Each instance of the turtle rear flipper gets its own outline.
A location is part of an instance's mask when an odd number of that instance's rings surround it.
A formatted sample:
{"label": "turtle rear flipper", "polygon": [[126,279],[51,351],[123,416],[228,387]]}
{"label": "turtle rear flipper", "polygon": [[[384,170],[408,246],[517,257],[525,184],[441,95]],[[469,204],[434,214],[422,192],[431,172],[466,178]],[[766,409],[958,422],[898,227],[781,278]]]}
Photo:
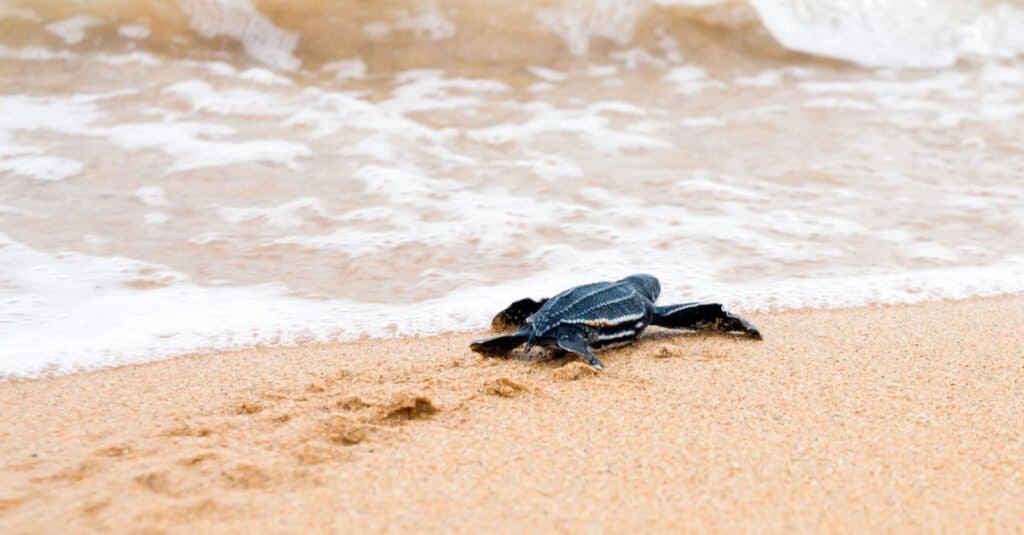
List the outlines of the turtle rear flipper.
{"label": "turtle rear flipper", "polygon": [[475,352],[488,356],[505,356],[517,347],[527,342],[529,338],[528,333],[521,331],[512,334],[473,341],[469,347]]}
{"label": "turtle rear flipper", "polygon": [[493,330],[517,329],[524,326],[527,318],[539,310],[548,299],[545,298],[538,301],[530,298],[525,298],[514,302],[500,312],[493,318],[491,326]]}
{"label": "turtle rear flipper", "polygon": [[761,334],[755,326],[743,319],[726,311],[720,303],[684,303],[683,304],[662,306],[655,307],[655,312],[651,324],[669,328],[684,328],[691,329],[741,333],[748,337],[755,339],[761,339]]}

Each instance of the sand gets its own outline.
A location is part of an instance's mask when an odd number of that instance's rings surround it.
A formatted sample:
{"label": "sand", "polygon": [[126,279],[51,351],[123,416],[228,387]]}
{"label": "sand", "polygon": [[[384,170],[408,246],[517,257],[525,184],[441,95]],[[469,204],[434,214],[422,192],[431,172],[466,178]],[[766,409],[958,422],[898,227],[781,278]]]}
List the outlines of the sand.
{"label": "sand", "polygon": [[41,380],[0,383],[0,534],[105,531],[123,533],[244,533],[406,531],[433,532],[839,531],[1019,532],[1024,517],[1024,295],[989,299],[829,311],[798,311],[750,316],[766,334],[765,342],[650,332],[640,344],[602,354],[608,369],[600,374],[572,360],[492,360],[469,353],[466,342],[482,333],[259,349],[202,355]]}

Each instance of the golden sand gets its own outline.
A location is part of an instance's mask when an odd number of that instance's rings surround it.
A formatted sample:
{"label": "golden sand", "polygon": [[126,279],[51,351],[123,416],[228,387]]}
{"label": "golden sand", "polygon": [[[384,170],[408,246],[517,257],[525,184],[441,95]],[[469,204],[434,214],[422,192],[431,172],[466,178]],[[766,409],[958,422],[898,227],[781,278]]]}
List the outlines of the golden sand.
{"label": "golden sand", "polygon": [[751,316],[767,336],[764,342],[651,333],[635,346],[602,354],[608,370],[600,373],[572,360],[490,360],[467,351],[468,334],[252,350],[196,356],[42,380],[0,383],[0,534],[105,531],[122,533],[444,531],[476,532],[799,531],[1016,531],[1024,524],[1024,296],[991,299],[831,311],[801,311]]}

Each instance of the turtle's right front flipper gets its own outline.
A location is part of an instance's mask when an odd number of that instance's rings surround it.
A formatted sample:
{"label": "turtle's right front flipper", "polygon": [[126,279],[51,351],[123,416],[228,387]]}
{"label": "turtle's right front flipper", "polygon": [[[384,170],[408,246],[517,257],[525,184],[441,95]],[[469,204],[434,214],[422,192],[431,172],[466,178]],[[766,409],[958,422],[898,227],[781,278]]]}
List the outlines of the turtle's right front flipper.
{"label": "turtle's right front flipper", "polygon": [[470,346],[473,351],[486,356],[505,356],[517,347],[527,342],[530,336],[524,331],[518,331],[512,334],[473,341]]}
{"label": "turtle's right front flipper", "polygon": [[540,309],[548,299],[545,298],[538,301],[530,298],[524,298],[513,303],[500,312],[493,318],[491,326],[494,330],[518,329],[524,326],[526,319]]}
{"label": "turtle's right front flipper", "polygon": [[745,336],[755,339],[762,339],[761,334],[755,326],[742,318],[726,311],[720,303],[684,303],[679,305],[657,306],[651,324],[669,328],[680,328],[737,333],[741,333]]}

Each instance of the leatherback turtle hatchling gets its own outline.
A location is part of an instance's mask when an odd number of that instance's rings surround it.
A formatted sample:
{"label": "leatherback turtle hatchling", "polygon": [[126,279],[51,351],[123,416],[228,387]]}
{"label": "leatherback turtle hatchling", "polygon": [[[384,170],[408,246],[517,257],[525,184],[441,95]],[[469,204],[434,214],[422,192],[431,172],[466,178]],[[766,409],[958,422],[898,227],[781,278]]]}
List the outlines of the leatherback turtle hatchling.
{"label": "leatherback turtle hatchling", "polygon": [[525,343],[528,348],[536,345],[578,355],[595,368],[602,369],[603,365],[591,350],[630,343],[649,325],[671,328],[703,330],[737,333],[754,339],[761,339],[760,332],[752,324],[724,310],[722,304],[694,302],[662,306],[655,305],[661,289],[657,278],[647,274],[636,274],[614,282],[599,282],[570,288],[550,298],[537,301],[529,298],[516,301],[495,316],[491,326],[497,329],[517,328],[512,334],[474,341],[470,349],[486,356],[507,356],[513,349]]}

